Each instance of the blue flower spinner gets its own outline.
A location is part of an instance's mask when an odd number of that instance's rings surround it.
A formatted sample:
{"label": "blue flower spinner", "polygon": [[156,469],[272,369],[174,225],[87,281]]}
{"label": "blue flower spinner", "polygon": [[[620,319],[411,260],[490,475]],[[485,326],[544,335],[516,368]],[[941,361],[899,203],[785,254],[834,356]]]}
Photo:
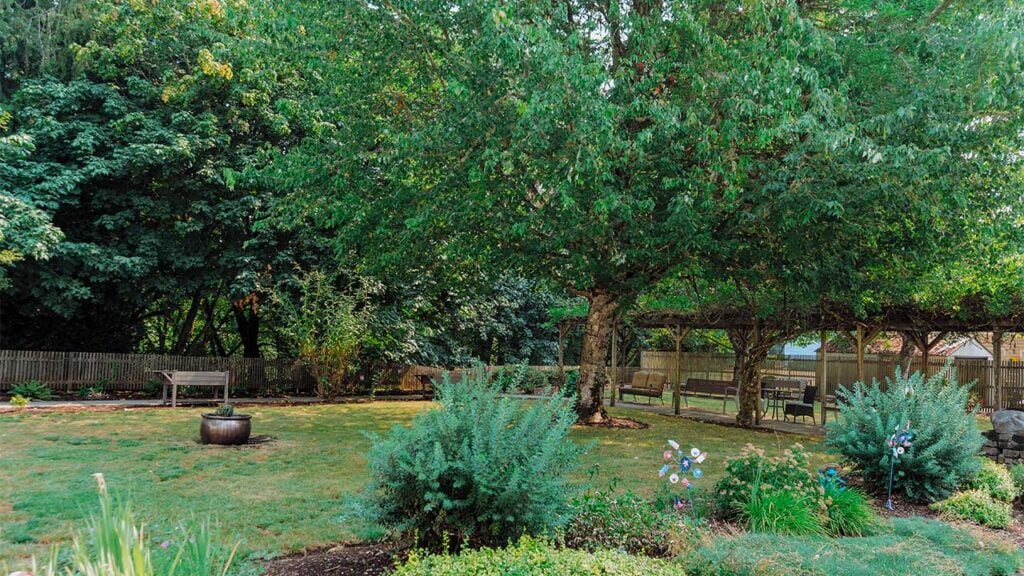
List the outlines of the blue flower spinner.
{"label": "blue flower spinner", "polygon": [[886,508],[890,510],[894,510],[894,506],[892,500],[892,489],[895,463],[913,444],[912,442],[914,435],[910,428],[909,420],[903,427],[902,432],[899,425],[897,425],[892,436],[888,439],[887,444],[891,451],[892,456],[890,460],[890,474],[888,488],[888,498],[886,504]]}
{"label": "blue flower spinner", "polygon": [[[700,465],[705,461],[707,454],[694,446],[688,453],[681,450],[680,445],[673,440],[668,440],[669,449],[663,451],[664,464],[660,469],[658,475],[660,479],[667,476],[670,484],[674,485],[680,483],[688,489],[692,489],[692,483],[687,474],[695,480],[700,479],[703,475]],[[682,507],[682,499],[677,496],[673,505],[677,510]]]}

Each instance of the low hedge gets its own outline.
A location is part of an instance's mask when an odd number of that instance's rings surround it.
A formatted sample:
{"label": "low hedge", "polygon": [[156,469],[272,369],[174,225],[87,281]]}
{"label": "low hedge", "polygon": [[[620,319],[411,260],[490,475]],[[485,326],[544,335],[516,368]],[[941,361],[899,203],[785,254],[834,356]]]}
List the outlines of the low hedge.
{"label": "low hedge", "polygon": [[502,549],[490,549],[466,550],[457,555],[423,555],[415,553],[395,572],[393,576],[686,576],[682,567],[664,561],[607,550],[590,552],[567,549],[557,549],[544,541],[524,537],[518,544]]}

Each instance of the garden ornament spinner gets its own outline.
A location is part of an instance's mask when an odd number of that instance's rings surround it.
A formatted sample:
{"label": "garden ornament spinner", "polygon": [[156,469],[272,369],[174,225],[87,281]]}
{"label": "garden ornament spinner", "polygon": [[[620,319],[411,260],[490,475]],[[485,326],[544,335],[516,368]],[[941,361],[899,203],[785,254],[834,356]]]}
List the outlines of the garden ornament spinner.
{"label": "garden ornament spinner", "polygon": [[[692,483],[687,474],[695,480],[699,479],[704,475],[699,465],[705,461],[707,454],[694,446],[687,454],[683,451],[678,443],[673,440],[668,440],[669,449],[663,451],[664,463],[658,474],[659,478],[667,477],[671,485],[681,484],[688,489],[692,489]],[[683,499],[678,496],[674,496],[674,508],[678,510],[683,507]]]}
{"label": "garden ornament spinner", "polygon": [[912,442],[914,435],[910,428],[909,420],[903,427],[902,432],[898,424],[895,428],[894,433],[888,440],[887,444],[891,451],[889,483],[888,484],[888,498],[886,504],[888,510],[894,510],[892,499],[894,469],[896,461],[912,446]]}

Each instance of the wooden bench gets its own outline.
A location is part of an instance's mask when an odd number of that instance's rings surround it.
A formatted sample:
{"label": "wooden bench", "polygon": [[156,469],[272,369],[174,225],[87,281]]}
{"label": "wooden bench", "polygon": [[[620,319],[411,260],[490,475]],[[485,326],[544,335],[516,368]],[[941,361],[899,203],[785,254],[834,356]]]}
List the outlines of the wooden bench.
{"label": "wooden bench", "polygon": [[[223,403],[228,403],[229,396],[230,372],[194,371],[155,371],[164,381],[163,385],[162,400],[166,405],[168,398],[167,393],[169,385],[171,389],[171,397],[170,402],[172,407],[176,407],[178,387],[193,386],[210,386],[224,389]],[[216,388],[213,401],[218,404]]]}
{"label": "wooden bench", "polygon": [[659,398],[664,405],[664,400],[663,396],[666,383],[666,377],[663,373],[655,372],[639,371],[634,374],[630,384],[619,388],[619,394],[620,400],[624,400],[624,395],[629,394],[635,396],[647,396],[649,405],[652,398]]}
{"label": "wooden bench", "polygon": [[689,396],[713,398],[717,399],[721,398],[723,402],[722,412],[725,413],[727,400],[732,399],[736,405],[737,388],[733,386],[731,381],[714,380],[694,378],[688,378],[685,385],[680,392],[687,406]]}

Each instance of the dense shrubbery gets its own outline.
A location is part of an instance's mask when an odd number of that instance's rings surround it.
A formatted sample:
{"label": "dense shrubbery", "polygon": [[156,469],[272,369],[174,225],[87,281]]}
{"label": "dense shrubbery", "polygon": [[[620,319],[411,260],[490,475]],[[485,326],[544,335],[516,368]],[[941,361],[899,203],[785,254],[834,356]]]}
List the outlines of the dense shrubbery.
{"label": "dense shrubbery", "polygon": [[986,458],[979,458],[980,464],[978,475],[971,483],[971,487],[985,492],[994,499],[1006,502],[1013,502],[1017,497],[1019,493],[1009,469],[1004,466]]}
{"label": "dense shrubbery", "polygon": [[825,533],[836,536],[857,536],[871,533],[879,522],[865,496],[854,489],[845,487],[831,478],[819,479],[809,471],[809,462],[803,447],[798,444],[776,457],[766,456],[763,450],[747,445],[738,457],[727,461],[725,476],[715,485],[717,504],[720,512],[724,517],[740,519],[750,531],[797,535],[811,535]]}
{"label": "dense shrubbery", "polygon": [[443,381],[436,390],[440,408],[417,415],[411,427],[395,426],[387,437],[375,437],[368,459],[372,479],[363,497],[356,502],[358,515],[391,531],[418,539],[420,545],[436,549],[445,545],[460,546],[504,545],[524,534],[542,534],[566,523],[572,491],[566,474],[577,466],[580,449],[566,438],[575,418],[572,404],[557,396],[547,401],[528,402],[500,396],[500,387],[477,374],[458,382]]}
{"label": "dense shrubbery", "polygon": [[593,551],[601,548],[618,549],[631,554],[639,554],[656,557],[667,557],[678,548],[684,528],[680,515],[658,510],[652,502],[628,492],[618,496],[603,493],[587,494],[575,499],[572,504],[573,514],[565,528],[563,538],[566,546]]}
{"label": "dense shrubbery", "polygon": [[524,365],[514,365],[501,368],[495,375],[494,382],[502,391],[511,392],[533,393],[536,389],[547,389],[551,384],[551,380],[547,372]]}
{"label": "dense shrubbery", "polygon": [[51,400],[54,396],[52,391],[45,383],[35,380],[25,382],[13,385],[8,393],[13,397],[18,396],[32,400]]}
{"label": "dense shrubbery", "polygon": [[1010,504],[996,499],[984,490],[975,489],[957,493],[942,501],[932,504],[931,508],[940,512],[948,517],[969,521],[977,524],[994,528],[1007,528],[1012,521],[1012,509]]}
{"label": "dense shrubbery", "polygon": [[1015,487],[1017,496],[1019,498],[1024,496],[1024,464],[1018,463],[1011,467],[1010,470],[1011,477]]}
{"label": "dense shrubbery", "polygon": [[976,456],[983,442],[977,427],[974,411],[967,411],[969,386],[957,386],[955,371],[948,368],[926,380],[919,372],[905,378],[898,369],[895,378],[887,381],[886,391],[882,390],[877,381],[869,387],[857,382],[852,389],[841,388],[839,392],[841,416],[829,424],[826,442],[829,447],[839,452],[860,470],[867,486],[880,492],[887,486],[891,456],[886,442],[895,428],[909,421],[914,434],[913,447],[901,456],[895,468],[894,490],[914,502],[931,502],[944,498],[977,474],[979,462]]}
{"label": "dense shrubbery", "polygon": [[578,576],[582,575],[607,576],[680,576],[685,573],[680,567],[671,565],[663,561],[610,551],[587,552],[569,549],[557,549],[542,541],[523,537],[518,544],[502,549],[467,550],[458,555],[422,555],[415,552],[393,576],[464,576],[487,575],[532,576]]}

